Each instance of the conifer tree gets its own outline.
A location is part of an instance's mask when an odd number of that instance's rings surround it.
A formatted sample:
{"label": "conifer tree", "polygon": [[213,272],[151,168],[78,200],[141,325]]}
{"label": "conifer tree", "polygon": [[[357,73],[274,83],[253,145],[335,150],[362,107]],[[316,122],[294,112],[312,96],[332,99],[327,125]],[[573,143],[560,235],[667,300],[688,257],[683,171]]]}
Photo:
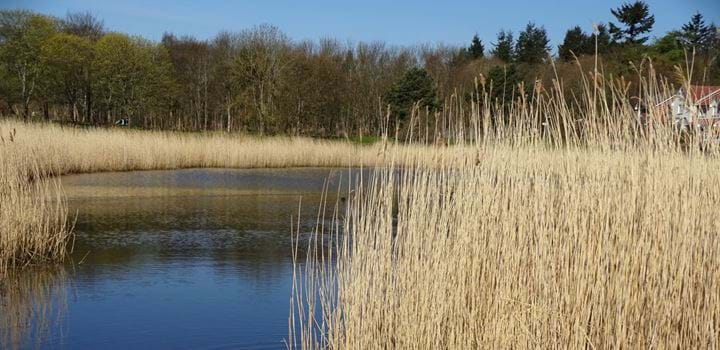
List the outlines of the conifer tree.
{"label": "conifer tree", "polygon": [[585,34],[579,26],[575,26],[567,31],[563,43],[558,48],[558,53],[560,58],[566,61],[570,61],[576,56],[587,54],[592,54],[592,51],[588,52],[588,49],[594,49],[590,43],[593,38]]}
{"label": "conifer tree", "polygon": [[635,1],[633,4],[626,3],[617,8],[610,11],[622,25],[624,29],[613,23],[610,23],[610,32],[615,42],[625,44],[643,44],[650,38],[646,35],[652,28],[655,21],[654,15],[651,15],[647,4],[642,1]]}
{"label": "conifer tree", "polygon": [[501,30],[497,36],[497,40],[492,51],[493,56],[504,61],[508,63],[512,62],[514,57],[514,40],[512,32],[503,30]]}
{"label": "conifer tree", "polygon": [[432,78],[424,68],[411,68],[393,85],[387,95],[387,100],[391,108],[391,113],[399,120],[403,120],[409,115],[414,104],[418,103],[422,107],[436,108],[438,105],[435,84]]}
{"label": "conifer tree", "polygon": [[524,31],[519,34],[515,49],[516,62],[531,64],[537,64],[543,62],[547,57],[549,49],[548,45],[549,41],[546,30],[542,27],[538,27],[533,23],[528,23]]}
{"label": "conifer tree", "polygon": [[701,52],[706,52],[709,50],[716,35],[717,30],[714,25],[710,25],[706,24],[702,15],[697,11],[692,17],[690,21],[682,26],[682,31],[681,35],[683,43],[689,50],[693,48]]}
{"label": "conifer tree", "polygon": [[482,42],[478,35],[476,34],[473,38],[471,44],[468,48],[467,51],[469,58],[473,59],[477,59],[485,57],[484,56],[484,47]]}

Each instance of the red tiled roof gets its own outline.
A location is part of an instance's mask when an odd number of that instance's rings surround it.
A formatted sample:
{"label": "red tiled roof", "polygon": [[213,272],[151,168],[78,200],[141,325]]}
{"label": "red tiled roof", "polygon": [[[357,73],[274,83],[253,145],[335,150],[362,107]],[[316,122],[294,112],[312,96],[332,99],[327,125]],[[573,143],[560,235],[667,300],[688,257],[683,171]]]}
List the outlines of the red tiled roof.
{"label": "red tiled roof", "polygon": [[707,127],[716,127],[720,126],[720,118],[707,117],[705,118],[698,118],[694,121],[697,125],[701,125]]}
{"label": "red tiled roof", "polygon": [[693,101],[698,101],[712,94],[714,96],[700,101],[701,105],[709,104],[713,99],[715,97],[720,100],[720,86],[696,85],[691,85],[689,90],[689,94]]}

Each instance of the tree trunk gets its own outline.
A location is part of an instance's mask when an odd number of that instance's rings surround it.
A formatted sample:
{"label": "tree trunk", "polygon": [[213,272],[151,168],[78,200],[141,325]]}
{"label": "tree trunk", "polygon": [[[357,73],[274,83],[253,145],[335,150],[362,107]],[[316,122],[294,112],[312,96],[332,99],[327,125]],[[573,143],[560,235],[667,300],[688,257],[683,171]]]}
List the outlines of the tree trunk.
{"label": "tree trunk", "polygon": [[208,87],[207,70],[207,66],[205,63],[204,70],[204,81],[203,79],[204,87],[204,101],[203,105],[204,121],[204,127],[205,131],[207,130],[208,118]]}
{"label": "tree trunk", "polygon": [[94,122],[92,114],[92,95],[91,90],[89,85],[87,85],[85,91],[85,115],[83,119],[85,119],[82,121],[88,121],[92,124]]}
{"label": "tree trunk", "polygon": [[28,101],[25,99],[23,99],[23,118],[25,122],[27,122],[29,117],[29,101]]}
{"label": "tree trunk", "polygon": [[29,121],[28,120],[29,114],[29,94],[27,84],[27,78],[26,67],[20,70],[21,91],[21,95],[23,106],[23,111],[22,115],[25,122]]}
{"label": "tree trunk", "polygon": [[231,110],[229,102],[226,107],[227,109],[227,132],[229,133],[231,130]]}

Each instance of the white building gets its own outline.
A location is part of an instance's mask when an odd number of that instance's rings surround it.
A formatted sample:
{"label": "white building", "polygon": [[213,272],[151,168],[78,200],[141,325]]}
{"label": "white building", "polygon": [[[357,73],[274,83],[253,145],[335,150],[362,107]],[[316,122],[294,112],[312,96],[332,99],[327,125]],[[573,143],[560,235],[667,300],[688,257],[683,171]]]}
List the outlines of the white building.
{"label": "white building", "polygon": [[677,127],[686,128],[693,126],[699,129],[720,128],[720,111],[719,107],[720,101],[720,86],[711,86],[691,85],[687,92],[682,87],[672,99],[671,106],[672,119]]}

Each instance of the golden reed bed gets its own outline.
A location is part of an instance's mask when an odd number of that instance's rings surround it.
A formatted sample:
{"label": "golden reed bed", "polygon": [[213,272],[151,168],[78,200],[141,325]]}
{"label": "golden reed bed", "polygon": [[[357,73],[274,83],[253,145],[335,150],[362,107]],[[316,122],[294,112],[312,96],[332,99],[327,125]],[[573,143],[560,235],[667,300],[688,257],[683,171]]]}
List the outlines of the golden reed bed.
{"label": "golden reed bed", "polygon": [[[560,82],[548,92],[536,91],[536,96],[525,96],[509,106],[497,106],[481,91],[464,110],[456,106],[442,116],[451,135],[472,131],[463,146],[451,146],[426,157],[391,150],[384,166],[357,188],[346,205],[340,202],[332,226],[318,226],[307,248],[308,256],[295,256],[296,268],[288,347],[306,349],[495,349],[720,348],[720,163],[717,140],[709,133],[677,131],[670,123],[667,106],[654,103],[666,99],[673,90],[655,80],[643,81],[641,99],[648,113],[637,113],[623,85],[589,78],[584,94],[573,103],[566,102]],[[296,242],[307,242],[296,232]]]}
{"label": "golden reed bed", "polygon": [[[301,348],[349,349],[370,348],[462,349],[495,348],[718,348],[720,340],[720,161],[671,153],[527,149],[495,147],[484,148],[480,159],[433,169],[413,165],[400,171],[380,169],[366,189],[357,193],[332,227],[317,229],[309,258],[297,266],[298,274],[309,278],[296,280],[293,318],[304,323],[291,331]],[[317,243],[333,241],[329,247]]]}

